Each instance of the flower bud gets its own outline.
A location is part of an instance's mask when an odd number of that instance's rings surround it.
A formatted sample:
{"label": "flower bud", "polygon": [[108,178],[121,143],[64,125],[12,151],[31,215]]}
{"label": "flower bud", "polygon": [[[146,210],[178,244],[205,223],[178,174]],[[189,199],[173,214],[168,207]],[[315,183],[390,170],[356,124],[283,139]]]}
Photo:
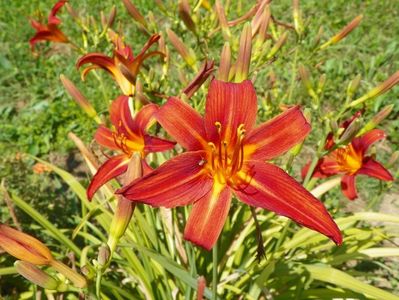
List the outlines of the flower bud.
{"label": "flower bud", "polygon": [[203,300],[205,290],[206,286],[206,280],[204,276],[199,276],[197,280],[197,300]]}
{"label": "flower bud", "polygon": [[293,0],[293,12],[294,26],[296,33],[297,31],[298,36],[300,36],[302,35],[304,30],[303,26],[303,22],[299,5],[299,0]]}
{"label": "flower bud", "polygon": [[304,65],[300,64],[298,68],[299,74],[303,83],[305,86],[308,93],[312,98],[313,99],[318,99],[318,97],[314,89],[310,79],[310,75],[309,72]]}
{"label": "flower bud", "polygon": [[358,119],[353,120],[343,133],[339,139],[337,143],[338,144],[346,144],[352,141],[352,140],[358,133],[360,129],[361,123],[362,122]]}
{"label": "flower bud", "polygon": [[188,29],[195,33],[196,29],[195,24],[192,18],[190,13],[191,11],[190,6],[188,0],[180,0],[178,6],[178,12],[180,17]]}
{"label": "flower bud", "polygon": [[29,235],[14,229],[10,227],[0,223],[0,247],[4,249],[8,253],[18,259],[26,261],[31,263],[35,265],[49,265],[54,259],[49,249],[41,242],[35,238]]}
{"label": "flower bud", "polygon": [[220,1],[221,0],[216,0],[215,4],[215,8],[216,12],[219,22],[220,28],[221,26],[222,34],[223,36],[226,41],[229,41],[231,37],[231,32],[230,32],[227,20],[225,13],[224,8]]}
{"label": "flower bud", "polygon": [[63,85],[68,93],[77,103],[85,112],[88,116],[94,119],[97,123],[101,123],[101,121],[97,114],[97,113],[94,108],[90,103],[82,94],[78,89],[67,77],[62,74],[61,73],[60,78],[60,79]]}
{"label": "flower bud", "polygon": [[[125,232],[129,224],[135,208],[135,203],[127,199],[122,196],[117,196],[118,201],[117,205],[110,227],[109,233],[109,237],[107,243],[111,252],[110,257],[112,254],[115,250],[118,242]],[[128,169],[125,174],[123,180],[123,184],[127,184],[138,178],[142,176],[143,172],[142,164],[140,155],[137,153],[132,156],[130,163],[129,161]]]}
{"label": "flower bud", "polygon": [[225,42],[225,43],[222,50],[221,55],[220,63],[217,76],[218,79],[226,82],[229,80],[229,76],[231,64],[231,53],[230,46],[229,42]]}
{"label": "flower bud", "polygon": [[328,47],[329,45],[338,43],[340,41],[343,39],[358,26],[364,16],[360,15],[356,17],[338,33],[325,43],[319,47],[321,48],[319,49],[324,49]]}
{"label": "flower bud", "polygon": [[283,46],[287,39],[288,35],[287,31],[286,33],[285,31],[279,38],[275,44],[272,48],[267,55],[267,59],[270,59],[275,56],[275,55],[280,49]]}
{"label": "flower bud", "polygon": [[135,6],[130,0],[122,0],[123,3],[128,12],[132,17],[134,20],[138,22],[146,28],[147,28],[147,23],[145,19],[141,14],[137,8]]}
{"label": "flower bud", "polygon": [[367,132],[373,129],[387,117],[391,112],[394,106],[393,104],[386,106],[371,119],[361,130],[358,134],[358,136],[362,135]]}
{"label": "flower bud", "polygon": [[25,261],[17,260],[14,264],[17,272],[22,276],[31,282],[43,288],[51,290],[56,290],[59,284],[59,282],[54,278],[43,271],[39,268],[35,266],[35,265]]}
{"label": "flower bud", "polygon": [[172,44],[176,50],[182,57],[188,65],[194,69],[195,69],[195,64],[197,60],[195,54],[192,49],[187,48],[184,44],[179,38],[171,29],[167,29],[166,31],[169,39]]}
{"label": "flower bud", "polygon": [[99,249],[98,256],[97,260],[99,265],[101,266],[105,266],[108,262],[110,258],[110,250],[108,246],[109,245],[104,244],[102,245],[101,245]]}
{"label": "flower bud", "polygon": [[322,74],[319,79],[317,90],[317,94],[321,94],[323,91],[325,86],[326,78],[326,74]]}
{"label": "flower bud", "polygon": [[354,94],[357,90],[359,86],[361,80],[361,76],[359,75],[357,75],[349,84],[347,90],[347,96],[350,98],[352,98]]}
{"label": "flower bud", "polygon": [[385,93],[391,89],[394,86],[399,83],[399,71],[398,71],[381,84],[376,87],[363,96],[357,99],[350,103],[350,107],[353,107],[366,101],[366,100],[374,98]]}
{"label": "flower bud", "polygon": [[236,64],[235,77],[235,82],[241,82],[247,79],[248,77],[250,65],[252,48],[252,32],[250,23],[244,24],[244,27],[240,39],[240,45]]}
{"label": "flower bud", "polygon": [[395,151],[391,156],[387,164],[387,168],[388,168],[394,165],[398,159],[399,157],[399,151]]}
{"label": "flower bud", "polygon": [[56,260],[52,260],[54,261],[51,261],[50,266],[56,270],[58,272],[63,275],[70,280],[75,287],[80,288],[85,288],[87,285],[86,279],[84,277],[61,262]]}

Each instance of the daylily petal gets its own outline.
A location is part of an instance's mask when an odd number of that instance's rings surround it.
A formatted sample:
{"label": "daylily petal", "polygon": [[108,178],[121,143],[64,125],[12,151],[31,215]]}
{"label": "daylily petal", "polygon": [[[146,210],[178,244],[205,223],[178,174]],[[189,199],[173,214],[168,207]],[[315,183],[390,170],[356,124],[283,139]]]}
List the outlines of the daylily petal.
{"label": "daylily petal", "polygon": [[161,125],[178,143],[189,151],[203,149],[207,146],[205,129],[203,123],[203,118],[190,106],[178,98],[171,97],[159,110],[155,117]]}
{"label": "daylily petal", "polygon": [[213,142],[218,139],[219,134],[215,123],[218,122],[221,124],[221,132],[222,140],[229,141],[234,145],[237,135],[237,129],[242,123],[248,134],[255,124],[257,112],[257,99],[255,90],[251,81],[250,80],[246,80],[240,83],[235,83],[225,82],[214,79],[210,84],[206,102],[205,123],[206,132],[209,140]]}
{"label": "daylily petal", "polygon": [[143,132],[147,130],[155,121],[155,114],[159,109],[158,105],[154,104],[149,104],[144,106],[143,106],[137,113],[134,120],[135,120],[134,124],[135,128],[135,132]]}
{"label": "daylily petal", "polygon": [[141,136],[143,131],[141,130],[139,131],[137,125],[133,119],[131,111],[129,105],[129,97],[125,95],[121,95],[112,102],[110,109],[110,118],[112,123],[117,131],[121,132],[126,135],[127,138],[134,140]]}
{"label": "daylily petal", "polygon": [[364,154],[371,145],[380,140],[385,138],[386,136],[385,132],[382,130],[378,129],[374,129],[370,131],[359,137],[352,140],[352,144],[354,148],[355,149],[363,154]]}
{"label": "daylily petal", "polygon": [[145,143],[144,150],[146,152],[161,152],[173,149],[176,143],[171,141],[148,135],[144,135],[144,145]]}
{"label": "daylily petal", "polygon": [[323,204],[296,181],[281,169],[271,164],[258,161],[251,161],[247,163],[248,171],[252,177],[247,186],[245,186],[240,190],[234,191],[240,200],[252,206],[264,208],[276,212],[276,213],[290,218],[302,225],[319,232],[329,237],[337,244],[342,244],[342,237],[339,229],[327,211]]}
{"label": "daylily petal", "polygon": [[321,174],[326,175],[323,177],[326,177],[334,175],[340,172],[340,168],[336,161],[336,160],[333,159],[329,157],[325,157],[321,159],[320,162],[317,167]]}
{"label": "daylily petal", "polygon": [[212,179],[210,179],[200,162],[206,155],[204,151],[198,151],[194,152],[187,152],[177,156],[167,161],[151,173],[134,181],[129,185],[117,191],[117,193],[132,201],[140,202],[157,207],[161,206],[166,207],[173,207],[185,205],[192,203],[202,198],[212,187]]}
{"label": "daylily petal", "polygon": [[120,148],[115,143],[115,139],[114,139],[112,131],[104,126],[105,125],[99,125],[98,129],[97,129],[95,134],[94,137],[98,144],[107,148],[114,150],[119,150]]}
{"label": "daylily petal", "polygon": [[358,170],[357,174],[362,174],[386,181],[392,181],[393,177],[388,170],[384,168],[381,164],[370,157],[366,157],[363,161],[362,167]]}
{"label": "daylily petal", "polygon": [[61,21],[60,19],[56,17],[56,15],[61,8],[67,3],[67,0],[59,0],[53,7],[49,15],[48,19],[48,23],[51,24],[56,25],[60,23]]}
{"label": "daylily petal", "polygon": [[[107,71],[113,75],[115,76],[119,73],[120,73],[116,66],[115,67],[114,61],[112,58],[105,55],[101,53],[89,53],[83,56],[77,61],[76,66],[78,69],[82,66],[90,63],[99,67]],[[88,72],[83,71],[82,76],[83,80]],[[89,70],[93,69],[89,67],[88,70]]]}
{"label": "daylily petal", "polygon": [[353,175],[345,175],[342,177],[341,184],[341,189],[343,193],[349,200],[353,200],[357,198],[358,197],[356,189],[355,176]]}
{"label": "daylily petal", "polygon": [[112,157],[105,162],[97,171],[92,180],[87,190],[87,196],[89,200],[91,200],[96,191],[103,185],[110,180],[120,175],[126,171],[128,167],[129,157],[124,154]]}
{"label": "daylily petal", "polygon": [[[318,178],[324,178],[328,177],[327,175],[322,173],[320,169],[320,166],[322,162],[322,160],[320,160],[316,166],[311,177]],[[305,179],[310,166],[311,162],[308,162],[301,170],[301,175],[302,179]]]}
{"label": "daylily petal", "polygon": [[244,152],[249,154],[250,159],[270,160],[282,154],[287,151],[295,145],[303,141],[310,131],[311,127],[298,106],[296,106],[286,111],[267,122],[254,129],[249,135],[245,142]]}
{"label": "daylily petal", "polygon": [[217,183],[215,183],[212,189],[205,196],[194,203],[185,227],[184,238],[208,250],[212,248],[216,242],[222,230],[229,211],[231,200],[231,192],[229,187],[225,186],[221,186]]}

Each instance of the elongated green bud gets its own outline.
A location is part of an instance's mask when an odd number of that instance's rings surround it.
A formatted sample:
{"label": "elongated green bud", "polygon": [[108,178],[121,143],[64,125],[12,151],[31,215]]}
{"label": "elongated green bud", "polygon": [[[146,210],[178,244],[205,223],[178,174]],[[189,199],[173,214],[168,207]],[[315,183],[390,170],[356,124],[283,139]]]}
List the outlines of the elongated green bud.
{"label": "elongated green bud", "polygon": [[176,50],[181,56],[189,66],[190,66],[194,69],[196,69],[195,64],[197,60],[196,56],[194,52],[191,48],[186,47],[184,43],[182,41],[171,29],[167,29],[166,31],[169,39],[172,44]]}
{"label": "elongated green bud", "polygon": [[391,112],[394,106],[393,104],[385,106],[380,112],[379,112],[362,128],[357,135],[358,136],[362,135],[367,132],[373,129],[385,119]]}
{"label": "elongated green bud", "polygon": [[235,79],[236,82],[241,82],[247,79],[248,77],[250,65],[252,48],[252,31],[250,23],[246,23],[244,27],[241,35],[240,42],[240,46],[237,60],[236,64]]}
{"label": "elongated green bud", "polygon": [[56,290],[59,284],[57,280],[33,264],[29,263],[29,262],[17,260],[14,265],[18,273],[31,282],[43,288],[51,290]]}
{"label": "elongated green bud", "polygon": [[362,122],[358,119],[355,119],[347,128],[343,133],[339,140],[338,140],[337,144],[346,144],[352,141],[352,140],[358,133],[360,129],[361,123]]}
{"label": "elongated green bud", "polygon": [[229,79],[229,76],[231,64],[231,55],[230,44],[226,41],[222,49],[220,63],[217,75],[218,80],[226,81],[226,83]]}
{"label": "elongated green bud", "polygon": [[191,16],[191,11],[190,6],[188,0],[180,0],[178,4],[178,12],[181,19],[188,29],[195,33],[196,29],[195,23],[194,22]]}

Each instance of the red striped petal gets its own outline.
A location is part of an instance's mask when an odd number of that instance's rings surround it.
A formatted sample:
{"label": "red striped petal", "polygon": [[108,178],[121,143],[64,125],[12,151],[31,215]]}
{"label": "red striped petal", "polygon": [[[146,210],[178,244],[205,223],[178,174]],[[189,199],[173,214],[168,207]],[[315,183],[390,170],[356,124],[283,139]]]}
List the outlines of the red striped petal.
{"label": "red striped petal", "polygon": [[184,238],[192,242],[197,245],[209,250],[214,246],[222,230],[229,211],[231,200],[231,192],[229,187],[225,186],[220,186],[219,184],[215,183],[212,189],[202,198],[194,203],[184,231]]}
{"label": "red striped petal", "polygon": [[115,99],[112,103],[110,107],[110,118],[112,123],[118,132],[122,132],[129,140],[137,140],[142,134],[145,130],[138,130],[138,127],[134,120],[133,121],[132,113],[129,106],[129,97],[125,95],[121,95]]}
{"label": "red striped petal", "polygon": [[173,149],[176,143],[171,141],[148,135],[144,135],[144,144],[145,142],[144,151],[147,152],[161,152]]}
{"label": "red striped petal", "polygon": [[205,128],[204,130],[203,118],[190,106],[178,98],[171,97],[160,109],[156,115],[156,119],[167,132],[183,147],[190,151],[203,149],[207,146]]}
{"label": "red striped petal", "polygon": [[327,236],[337,244],[342,244],[342,237],[339,229],[327,211],[323,204],[296,181],[281,169],[271,164],[258,161],[251,161],[246,164],[253,176],[248,186],[239,191],[235,192],[239,199],[252,206],[265,208],[292,219],[302,225],[319,232]]}
{"label": "red striped petal", "polygon": [[117,150],[121,149],[115,144],[115,139],[114,139],[112,131],[104,126],[105,125],[100,125],[96,131],[94,137],[98,144],[100,144],[100,145],[113,150]]}
{"label": "red striped petal", "polygon": [[382,130],[378,129],[374,129],[357,138],[353,139],[352,144],[354,148],[364,154],[371,145],[380,140],[385,138],[386,136],[385,132]]}
{"label": "red striped petal", "polygon": [[144,132],[151,126],[153,121],[155,121],[155,113],[158,112],[159,108],[156,104],[150,104],[143,106],[137,113],[134,120],[135,131],[138,132]]}
{"label": "red striped petal", "polygon": [[217,128],[215,125],[216,121],[220,123],[222,127],[221,136],[222,134],[222,140],[230,141],[231,144],[234,144],[237,136],[237,129],[242,123],[247,131],[248,132],[252,129],[255,124],[257,112],[257,99],[255,90],[251,81],[250,80],[246,80],[240,83],[235,83],[225,82],[214,79],[211,83],[209,89],[206,102],[205,123],[206,132],[209,140],[214,142],[218,140],[219,136]]}
{"label": "red striped petal", "polygon": [[[107,71],[113,75],[115,76],[119,73],[120,73],[116,66],[115,67],[114,61],[112,58],[105,55],[101,53],[88,53],[80,58],[77,62],[76,64],[77,68],[79,68],[84,65],[90,63],[99,67]],[[83,75],[83,79],[87,73],[88,72],[83,72],[82,77]],[[89,67],[88,70],[89,70],[93,69]]]}
{"label": "red striped petal", "polygon": [[128,167],[129,159],[125,154],[121,155],[115,156],[109,159],[99,168],[97,172],[94,176],[87,190],[87,196],[89,200],[91,200],[96,191],[103,185],[110,180],[120,175],[126,171]]}
{"label": "red striped petal", "polygon": [[321,174],[326,175],[323,177],[326,177],[334,175],[340,172],[340,168],[339,166],[335,160],[329,157],[325,157],[321,159],[319,165],[318,163],[317,169]]}
{"label": "red striped petal", "polygon": [[270,160],[282,154],[287,151],[295,145],[303,141],[310,131],[311,127],[298,106],[296,106],[286,111],[272,119],[255,128],[249,135],[245,142],[245,152],[252,153],[250,155],[250,159]]}
{"label": "red striped petal", "polygon": [[156,207],[162,206],[165,207],[173,207],[185,205],[192,203],[202,198],[212,187],[212,179],[208,176],[206,171],[201,163],[206,155],[205,151],[198,151],[194,152],[187,152],[177,156],[167,161],[154,171],[141,178],[134,181],[129,185],[116,192],[133,201],[141,202]]}
{"label": "red striped petal", "polygon": [[394,179],[393,177],[388,170],[384,168],[381,164],[370,157],[366,157],[363,161],[362,167],[358,170],[357,174],[362,174],[386,181],[391,181]]}
{"label": "red striped petal", "polygon": [[358,197],[356,189],[355,176],[353,175],[345,175],[342,177],[341,184],[341,189],[343,193],[349,200],[353,200],[357,198]]}

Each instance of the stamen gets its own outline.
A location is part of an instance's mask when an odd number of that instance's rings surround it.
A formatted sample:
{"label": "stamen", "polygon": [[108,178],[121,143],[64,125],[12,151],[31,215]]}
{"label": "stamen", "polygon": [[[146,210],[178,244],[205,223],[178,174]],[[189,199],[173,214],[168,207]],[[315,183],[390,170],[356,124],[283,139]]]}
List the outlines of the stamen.
{"label": "stamen", "polygon": [[211,155],[212,169],[215,169],[215,158],[216,146],[213,144],[215,143],[209,142],[208,145],[211,149]]}

